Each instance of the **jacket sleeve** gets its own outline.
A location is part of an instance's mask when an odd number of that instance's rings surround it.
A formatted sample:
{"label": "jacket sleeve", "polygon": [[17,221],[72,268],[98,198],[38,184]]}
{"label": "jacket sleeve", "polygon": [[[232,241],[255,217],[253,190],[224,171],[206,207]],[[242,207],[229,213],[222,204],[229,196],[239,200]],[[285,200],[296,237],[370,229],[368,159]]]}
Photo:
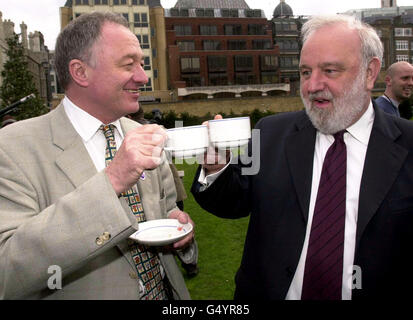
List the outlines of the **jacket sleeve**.
{"label": "jacket sleeve", "polygon": [[97,173],[77,188],[60,198],[53,204],[45,208],[40,208],[39,201],[41,190],[35,188],[30,180],[7,153],[0,149],[0,299],[10,299],[23,298],[48,286],[48,278],[52,275],[47,272],[50,266],[57,266],[61,268],[63,277],[82,266],[88,261],[127,237],[135,231],[136,225],[135,219],[128,209],[126,204],[118,199],[104,171]]}

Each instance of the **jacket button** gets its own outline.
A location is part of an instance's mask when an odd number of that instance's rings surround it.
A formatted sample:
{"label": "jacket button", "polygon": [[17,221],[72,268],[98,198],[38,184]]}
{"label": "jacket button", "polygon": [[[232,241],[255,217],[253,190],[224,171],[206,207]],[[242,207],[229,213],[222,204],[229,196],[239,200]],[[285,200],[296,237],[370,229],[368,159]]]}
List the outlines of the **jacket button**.
{"label": "jacket button", "polygon": [[103,237],[99,237],[95,239],[97,240],[95,241],[98,246],[101,246],[104,242],[105,241],[101,238]]}
{"label": "jacket button", "polygon": [[111,237],[110,233],[108,232],[104,232],[103,235],[102,239],[105,241],[109,240]]}

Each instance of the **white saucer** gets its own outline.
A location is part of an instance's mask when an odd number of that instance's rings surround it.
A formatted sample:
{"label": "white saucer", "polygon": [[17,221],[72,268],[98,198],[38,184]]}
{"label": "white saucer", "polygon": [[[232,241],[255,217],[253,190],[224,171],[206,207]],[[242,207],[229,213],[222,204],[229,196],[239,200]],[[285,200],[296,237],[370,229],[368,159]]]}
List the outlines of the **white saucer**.
{"label": "white saucer", "polygon": [[193,227],[190,223],[182,225],[177,219],[158,219],[156,220],[152,220],[138,224],[139,230],[137,231],[129,237],[139,243],[151,246],[161,246],[170,244],[178,241],[183,238],[192,231]]}

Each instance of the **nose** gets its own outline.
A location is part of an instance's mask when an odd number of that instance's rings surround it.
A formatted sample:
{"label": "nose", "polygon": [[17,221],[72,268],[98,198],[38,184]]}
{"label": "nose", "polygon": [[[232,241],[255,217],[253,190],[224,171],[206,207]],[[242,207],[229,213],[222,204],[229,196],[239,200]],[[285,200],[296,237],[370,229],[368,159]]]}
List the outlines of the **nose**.
{"label": "nose", "polygon": [[313,93],[317,92],[322,91],[325,89],[325,84],[324,77],[321,72],[317,71],[318,70],[313,70],[310,75],[308,79],[306,79],[307,85],[307,89],[309,93]]}
{"label": "nose", "polygon": [[136,69],[133,75],[133,81],[135,82],[143,85],[147,83],[148,81],[148,76],[147,76],[145,71],[142,65],[139,64]]}

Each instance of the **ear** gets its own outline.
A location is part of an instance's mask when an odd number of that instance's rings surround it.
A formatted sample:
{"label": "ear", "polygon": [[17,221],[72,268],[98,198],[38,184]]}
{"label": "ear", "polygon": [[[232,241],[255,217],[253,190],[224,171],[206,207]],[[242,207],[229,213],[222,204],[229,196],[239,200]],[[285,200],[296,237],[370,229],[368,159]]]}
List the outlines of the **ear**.
{"label": "ear", "polygon": [[74,82],[77,84],[82,87],[87,87],[89,84],[88,71],[88,67],[83,61],[76,59],[74,59],[69,62],[69,71]]}
{"label": "ear", "polygon": [[386,84],[386,86],[391,86],[391,77],[387,75],[384,80]]}
{"label": "ear", "polygon": [[372,58],[368,65],[367,71],[366,84],[368,90],[372,90],[374,88],[374,84],[377,78],[381,68],[381,63],[379,58],[375,57],[373,58]]}

